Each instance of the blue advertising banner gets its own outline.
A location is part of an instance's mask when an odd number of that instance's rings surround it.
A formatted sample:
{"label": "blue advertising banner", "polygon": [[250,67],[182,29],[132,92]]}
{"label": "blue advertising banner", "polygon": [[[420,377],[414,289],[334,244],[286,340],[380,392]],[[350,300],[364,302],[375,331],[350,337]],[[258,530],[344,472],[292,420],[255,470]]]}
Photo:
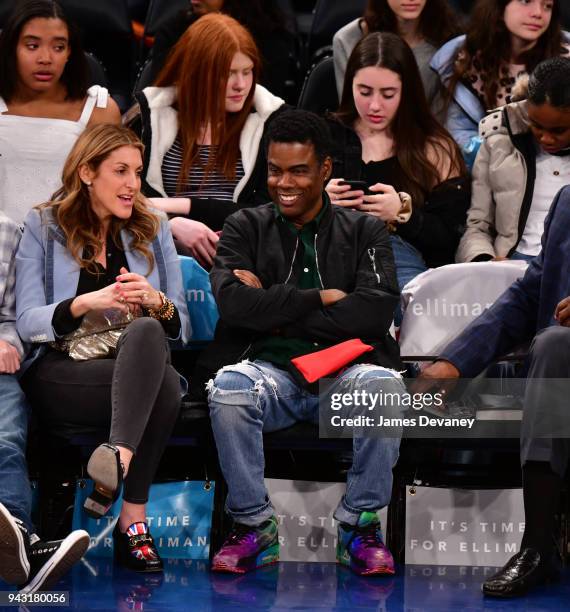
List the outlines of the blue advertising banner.
{"label": "blue advertising banner", "polygon": [[[211,522],[214,496],[214,483],[207,483],[196,481],[184,481],[152,484],[147,509],[147,520],[150,531],[161,556],[166,559],[207,559],[209,554]],[[112,507],[108,515],[100,519],[91,518],[83,510],[83,504],[93,485],[91,480],[81,480],[77,482],[73,520],[73,529],[84,529],[91,535],[91,544],[86,556],[99,557],[112,557],[113,543],[112,534],[120,508],[120,498]]]}
{"label": "blue advertising banner", "polygon": [[191,257],[179,256],[183,285],[191,322],[192,332],[191,344],[195,342],[207,342],[213,339],[215,329],[219,316],[216,303],[212,292],[208,272],[203,268]]}

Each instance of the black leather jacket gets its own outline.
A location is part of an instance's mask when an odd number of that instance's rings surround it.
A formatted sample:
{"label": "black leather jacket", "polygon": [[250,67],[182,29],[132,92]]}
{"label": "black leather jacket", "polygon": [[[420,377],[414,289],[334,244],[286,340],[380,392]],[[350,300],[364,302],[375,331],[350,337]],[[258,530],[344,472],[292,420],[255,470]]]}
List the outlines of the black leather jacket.
{"label": "black leather jacket", "polygon": [[[394,263],[388,233],[384,223],[367,214],[331,206],[327,194],[323,194],[326,210],[321,220],[315,242],[318,270],[322,289],[341,289],[348,296],[331,307],[323,308],[318,289],[298,290],[296,281],[302,273],[302,248],[296,237],[276,214],[273,203],[241,210],[227,218],[210,277],[220,316],[215,339],[201,355],[191,384],[199,394],[204,384],[220,367],[247,358],[255,340],[277,330],[283,335],[332,344],[355,338],[374,345],[374,352],[364,354],[364,362],[400,369],[399,348],[388,332],[399,296]],[[256,289],[242,284],[232,272],[236,269],[251,270],[260,280],[264,288]]]}

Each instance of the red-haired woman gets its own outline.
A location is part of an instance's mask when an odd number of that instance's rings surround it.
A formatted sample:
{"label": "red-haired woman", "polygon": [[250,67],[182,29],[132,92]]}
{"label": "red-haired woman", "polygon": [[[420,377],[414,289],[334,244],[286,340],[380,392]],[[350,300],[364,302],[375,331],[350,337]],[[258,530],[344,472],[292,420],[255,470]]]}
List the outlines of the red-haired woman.
{"label": "red-haired woman", "polygon": [[187,7],[175,13],[157,30],[152,52],[153,81],[165,64],[168,54],[187,28],[204,15],[215,12],[221,12],[234,18],[250,32],[259,50],[262,66],[260,83],[275,94],[284,97],[287,92],[284,75],[290,70],[290,56],[295,46],[295,38],[286,26],[286,19],[279,7],[279,0],[206,0],[188,0]]}
{"label": "red-haired woman", "polygon": [[207,14],[189,27],[174,48],[154,87],[145,88],[138,98],[141,137],[146,147],[144,164],[145,194],[153,199],[154,205],[174,215],[170,222],[179,252],[191,255],[206,266],[211,265],[215,253],[218,235],[227,216],[242,206],[252,206],[269,201],[266,189],[266,161],[261,141],[267,121],[285,102],[256,83],[259,72],[259,55],[251,34],[233,18],[220,14]]}

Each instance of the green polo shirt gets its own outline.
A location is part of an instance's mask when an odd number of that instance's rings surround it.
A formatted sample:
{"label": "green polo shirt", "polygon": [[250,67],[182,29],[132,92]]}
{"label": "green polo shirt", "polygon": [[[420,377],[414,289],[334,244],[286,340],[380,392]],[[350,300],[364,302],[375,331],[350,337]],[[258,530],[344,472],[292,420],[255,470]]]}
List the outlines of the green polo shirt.
{"label": "green polo shirt", "polygon": [[[277,223],[283,223],[299,240],[299,247],[302,251],[302,271],[296,285],[300,289],[322,289],[318,273],[315,246],[315,238],[327,205],[324,200],[323,206],[316,217],[310,222],[298,229],[280,213],[278,206],[274,203],[274,211]],[[268,361],[279,366],[286,366],[291,358],[317,351],[322,349],[325,345],[300,338],[287,338],[279,336],[269,336],[255,343],[252,358]]]}

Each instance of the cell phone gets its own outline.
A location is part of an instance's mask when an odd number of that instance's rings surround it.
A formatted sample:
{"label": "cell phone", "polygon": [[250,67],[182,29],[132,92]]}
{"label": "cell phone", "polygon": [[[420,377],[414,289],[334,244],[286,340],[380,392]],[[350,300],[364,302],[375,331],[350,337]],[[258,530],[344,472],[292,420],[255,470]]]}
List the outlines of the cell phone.
{"label": "cell phone", "polygon": [[350,185],[351,191],[360,190],[364,192],[364,195],[370,195],[366,181],[356,180],[344,180],[339,183],[339,185]]}

